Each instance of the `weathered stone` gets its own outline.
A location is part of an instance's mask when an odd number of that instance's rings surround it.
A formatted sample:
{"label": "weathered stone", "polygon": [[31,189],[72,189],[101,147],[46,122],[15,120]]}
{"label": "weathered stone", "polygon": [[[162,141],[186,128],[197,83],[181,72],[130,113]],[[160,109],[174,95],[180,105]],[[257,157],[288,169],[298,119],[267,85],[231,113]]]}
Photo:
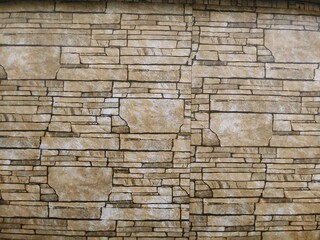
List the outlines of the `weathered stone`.
{"label": "weathered stone", "polygon": [[263,239],[266,240],[282,239],[291,240],[297,240],[301,239],[306,240],[318,240],[320,237],[320,231],[316,230],[314,231],[288,231],[278,232],[280,231],[274,232],[269,231],[267,232],[263,232]]}
{"label": "weathered stone", "polygon": [[19,205],[0,205],[0,210],[2,218],[3,217],[26,217],[30,218],[35,217],[40,217],[44,218],[48,217],[48,207],[46,206],[35,206],[29,205],[31,206]]}
{"label": "weathered stone", "polygon": [[169,220],[179,220],[180,218],[180,210],[176,208],[172,209],[168,208],[169,209],[150,208],[146,209],[142,208],[113,208],[107,207],[102,209],[102,214],[101,219],[114,220]]}
{"label": "weathered stone", "polygon": [[319,204],[317,203],[257,203],[255,211],[256,216],[257,215],[281,215],[300,214],[319,214],[320,212]]}
{"label": "weathered stone", "polygon": [[224,204],[213,204],[209,203],[211,204],[205,204],[204,207],[204,213],[211,214],[217,214],[232,215],[249,214],[253,214],[254,210],[254,205],[252,204],[247,204],[243,203],[239,204],[228,203]]}
{"label": "weathered stone", "polygon": [[254,216],[238,215],[240,216],[208,216],[208,225],[211,226],[242,226],[253,225],[254,223]]}
{"label": "weathered stone", "polygon": [[86,69],[78,68],[61,68],[58,73],[57,78],[63,80],[94,80],[126,80],[127,76],[127,72],[126,69],[108,69],[96,68],[98,69],[90,68]]}
{"label": "weathered stone", "polygon": [[216,134],[209,129],[203,129],[202,135],[203,143],[204,146],[217,146],[221,143],[220,142]]}
{"label": "weathered stone", "polygon": [[6,70],[8,79],[54,79],[58,70],[60,66],[59,62],[60,60],[60,49],[56,47],[33,47],[11,46],[4,47],[0,47],[0,54],[1,56],[0,63]]}
{"label": "weathered stone", "polygon": [[262,67],[255,67],[233,66],[206,66],[194,65],[192,69],[192,73],[194,77],[215,77],[226,78],[230,77],[245,78],[264,78],[264,68]]}
{"label": "weathered stone", "polygon": [[[0,146],[4,148],[38,148],[40,145],[40,138],[32,137],[21,138],[19,137],[5,137],[7,138],[0,137]],[[28,150],[25,150],[24,154],[28,154]],[[38,155],[34,155],[35,157]],[[19,152],[18,150],[17,154]]]}
{"label": "weathered stone", "polygon": [[285,64],[271,63],[267,63],[266,66],[266,76],[267,78],[286,79],[309,79],[309,80],[314,78],[314,69],[318,68],[316,64]]}
{"label": "weathered stone", "polygon": [[112,170],[107,168],[87,167],[50,167],[48,177],[48,183],[55,191],[58,196],[59,201],[107,201],[112,188]]}
{"label": "weathered stone", "polygon": [[120,2],[109,2],[107,8],[106,13],[121,13],[142,14],[159,14],[159,13],[168,15],[171,14],[183,14],[184,10],[183,5],[179,4],[167,4],[147,3],[148,4],[142,3],[132,3],[124,4]]}
{"label": "weathered stone", "polygon": [[277,151],[277,157],[282,158],[318,158],[320,157],[320,153],[319,148],[278,148]]}
{"label": "weathered stone", "polygon": [[219,22],[256,22],[256,15],[255,13],[245,12],[227,12],[214,11],[210,12],[210,21]]}
{"label": "weathered stone", "polygon": [[40,148],[45,149],[75,149],[79,150],[98,149],[118,149],[119,147],[119,142],[117,139],[113,138],[80,138],[71,138],[67,137],[63,138],[55,137],[44,137],[42,139]]}
{"label": "weathered stone", "polygon": [[[305,31],[283,30],[265,30],[265,43],[266,47],[270,50],[275,58],[276,62],[308,62],[308,63],[312,62],[316,63],[320,62],[320,54],[313,54],[319,51],[320,47],[320,41],[317,40],[320,38],[320,33],[315,31]],[[308,42],[308,44],[304,43]],[[278,40],[281,39],[281,41]]]}
{"label": "weathered stone", "polygon": [[254,114],[232,113],[214,113],[210,115],[210,129],[216,134],[220,141],[221,146],[267,146],[272,135],[272,116],[267,114]]}
{"label": "weathered stone", "polygon": [[4,68],[2,68],[4,67],[0,65],[0,79],[6,79],[7,78],[7,74]]}
{"label": "weathered stone", "polygon": [[171,152],[125,152],[124,155],[124,162],[148,162],[152,163],[163,162],[172,162],[173,153]]}
{"label": "weathered stone", "polygon": [[130,66],[129,64],[129,80],[153,82],[153,81],[158,82],[178,82],[180,79],[180,72],[178,68],[174,66],[140,66],[138,65],[134,66]]}
{"label": "weathered stone", "polygon": [[270,145],[270,146],[285,147],[313,147],[320,146],[320,136],[274,136],[271,138]]}
{"label": "weathered stone", "polygon": [[111,24],[120,23],[120,14],[74,14],[73,17],[73,22],[76,23],[80,23],[99,24]]}
{"label": "weathered stone", "polygon": [[91,220],[68,220],[68,229],[71,230],[75,230],[84,231],[82,230],[91,231],[110,231],[115,230],[116,223],[115,221],[101,220],[97,221]]}
{"label": "weathered stone", "polygon": [[179,132],[180,128],[183,123],[184,119],[184,106],[183,101],[179,100],[159,99],[121,99],[120,104],[120,115],[128,124],[131,133],[162,133]]}
{"label": "weathered stone", "polygon": [[26,1],[15,0],[13,1],[1,1],[0,4],[0,12],[48,12],[52,12],[54,9],[54,2],[52,1],[32,1],[34,2]]}
{"label": "weathered stone", "polygon": [[106,7],[106,6],[104,1],[92,2],[68,2],[60,1],[55,3],[55,10],[61,12],[104,12]]}
{"label": "weathered stone", "polygon": [[39,159],[40,157],[40,150],[22,149],[0,149],[0,159],[6,159],[17,160],[27,159],[31,160],[34,159]]}
{"label": "weathered stone", "polygon": [[110,81],[96,81],[92,82],[80,81],[65,81],[64,84],[64,90],[67,91],[71,91],[90,92],[107,92],[111,91],[112,87],[112,82]]}

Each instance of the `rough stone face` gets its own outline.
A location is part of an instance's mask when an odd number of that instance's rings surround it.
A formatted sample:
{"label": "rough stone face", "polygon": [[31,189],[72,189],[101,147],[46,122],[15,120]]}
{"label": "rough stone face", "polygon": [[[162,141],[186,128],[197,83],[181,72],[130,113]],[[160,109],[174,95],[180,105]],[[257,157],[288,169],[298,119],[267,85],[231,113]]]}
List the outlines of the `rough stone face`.
{"label": "rough stone face", "polygon": [[54,189],[58,196],[60,201],[106,201],[112,189],[112,170],[108,168],[97,168],[93,167],[89,168],[85,167],[50,167],[48,175],[48,184]]}
{"label": "rough stone face", "polygon": [[264,232],[263,235],[263,239],[268,240],[278,239],[295,240],[299,239],[310,240],[318,240],[320,236],[320,231],[316,231],[318,230],[314,231],[295,231],[277,232]]}
{"label": "rough stone face", "polygon": [[154,99],[122,99],[120,102],[120,115],[128,124],[131,133],[143,133],[164,132],[162,133],[178,132],[180,127],[183,123],[184,116],[183,111],[183,102],[180,100]]}
{"label": "rough stone face", "polygon": [[210,21],[217,22],[255,22],[256,20],[256,15],[255,13],[243,12],[210,12]]}
{"label": "rough stone face", "polygon": [[272,119],[271,115],[265,114],[253,114],[231,113],[214,113],[210,115],[210,129],[215,133],[216,133],[220,141],[221,146],[267,146],[272,135]]}
{"label": "rough stone face", "polygon": [[[312,31],[305,31],[283,30],[265,30],[265,43],[267,48],[271,51],[277,62],[312,62],[316,63],[320,61],[320,54],[313,54],[319,51],[320,47],[320,43],[318,40],[320,37],[320,33]],[[304,43],[308,42],[308,44]],[[278,40],[281,39],[281,41]]]}
{"label": "rough stone face", "polygon": [[58,70],[60,66],[60,52],[59,48],[53,47],[32,47],[10,46],[0,47],[0,55],[2,56],[0,60],[0,64],[4,67],[7,74],[8,79],[54,79]]}
{"label": "rough stone face", "polygon": [[126,70],[124,69],[80,69],[82,68],[76,69],[71,69],[63,68],[59,70],[58,75],[57,74],[58,79],[67,80],[125,80],[126,78]]}

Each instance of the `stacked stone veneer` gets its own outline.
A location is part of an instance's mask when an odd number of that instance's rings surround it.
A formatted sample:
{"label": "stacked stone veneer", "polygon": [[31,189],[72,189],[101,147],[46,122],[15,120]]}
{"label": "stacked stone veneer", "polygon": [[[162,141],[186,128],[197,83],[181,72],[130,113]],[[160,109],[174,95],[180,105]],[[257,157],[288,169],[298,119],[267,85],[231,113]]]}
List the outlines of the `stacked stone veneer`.
{"label": "stacked stone veneer", "polygon": [[89,240],[152,239],[283,240],[320,240],[320,234],[320,119],[319,115],[320,99],[320,4],[297,1],[211,1],[156,3],[28,1],[0,1],[0,239],[52,239]]}

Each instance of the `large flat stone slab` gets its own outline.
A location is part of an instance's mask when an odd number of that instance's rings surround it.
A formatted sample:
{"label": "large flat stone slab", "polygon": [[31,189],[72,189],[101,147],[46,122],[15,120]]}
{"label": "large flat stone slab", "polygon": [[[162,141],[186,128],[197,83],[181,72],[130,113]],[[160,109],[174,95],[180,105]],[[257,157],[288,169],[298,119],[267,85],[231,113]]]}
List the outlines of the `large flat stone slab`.
{"label": "large flat stone slab", "polygon": [[7,79],[54,79],[58,70],[60,66],[60,49],[57,47],[34,47],[12,46],[7,46],[5,47],[0,47],[0,64],[4,67],[7,74]]}
{"label": "large flat stone slab", "polygon": [[210,129],[217,134],[220,141],[221,146],[267,146],[272,135],[272,114],[254,114],[232,113],[211,113],[210,116]]}
{"label": "large flat stone slab", "polygon": [[305,31],[283,30],[265,30],[265,45],[272,53],[275,58],[276,63],[277,62],[320,62],[320,55],[319,51],[320,47],[320,32],[312,31]]}
{"label": "large flat stone slab", "polygon": [[89,167],[50,167],[48,177],[48,183],[56,192],[59,198],[59,201],[107,201],[112,188],[112,170],[107,168]]}
{"label": "large flat stone slab", "polygon": [[183,123],[184,119],[184,104],[182,100],[162,99],[122,99],[120,102],[120,116],[128,123],[131,133],[174,133],[179,132],[180,127]]}

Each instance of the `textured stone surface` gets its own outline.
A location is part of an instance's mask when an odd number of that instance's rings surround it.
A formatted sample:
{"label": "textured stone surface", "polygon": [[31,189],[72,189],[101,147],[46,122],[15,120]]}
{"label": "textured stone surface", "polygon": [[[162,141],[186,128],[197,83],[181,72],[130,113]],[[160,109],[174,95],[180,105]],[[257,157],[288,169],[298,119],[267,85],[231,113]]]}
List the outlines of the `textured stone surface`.
{"label": "textured stone surface", "polygon": [[216,133],[220,141],[221,146],[267,146],[272,135],[272,119],[271,115],[263,114],[253,114],[231,113],[215,113],[210,115],[210,129],[215,133]]}
{"label": "textured stone surface", "polygon": [[157,239],[180,240],[242,240],[294,239],[319,240],[320,207],[319,94],[320,87],[319,46],[320,2],[315,0],[249,1],[160,0],[64,1],[57,0],[29,1],[0,1],[0,239],[67,240],[138,240]]}
{"label": "textured stone surface", "polygon": [[183,113],[183,102],[180,100],[174,100],[156,99],[152,100],[148,99],[126,99],[120,101],[120,115],[128,124],[131,133],[142,133],[165,132],[163,133],[178,132],[183,122],[184,118]]}
{"label": "textured stone surface", "polygon": [[[266,47],[271,51],[277,62],[314,62],[316,63],[320,61],[319,49],[320,49],[320,42],[316,39],[320,39],[320,32],[306,31],[280,30],[268,30],[264,33],[266,34],[265,41]],[[281,39],[281,41],[278,40]]]}
{"label": "textured stone surface", "polygon": [[9,46],[4,47],[0,47],[0,54],[1,56],[0,63],[4,68],[7,73],[8,79],[54,79],[58,70],[60,66],[59,61],[59,48],[53,47],[31,47]]}
{"label": "textured stone surface", "polygon": [[55,191],[58,196],[59,201],[105,201],[107,200],[112,188],[112,170],[107,168],[98,168],[76,167],[50,167],[48,173],[48,183]]}

